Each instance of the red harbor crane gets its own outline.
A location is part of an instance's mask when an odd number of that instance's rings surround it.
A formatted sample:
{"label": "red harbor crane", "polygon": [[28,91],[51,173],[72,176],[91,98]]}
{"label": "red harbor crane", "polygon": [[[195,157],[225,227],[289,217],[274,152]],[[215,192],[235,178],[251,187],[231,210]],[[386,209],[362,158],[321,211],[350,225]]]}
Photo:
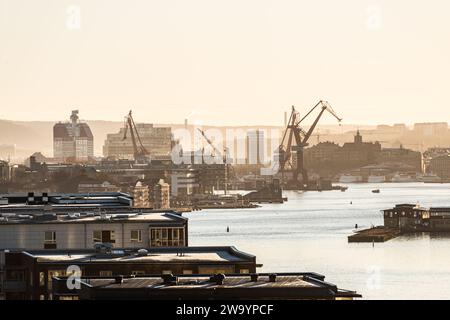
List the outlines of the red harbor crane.
{"label": "red harbor crane", "polygon": [[125,122],[124,125],[125,129],[124,134],[122,141],[127,139],[127,134],[129,130],[130,132],[133,148],[134,160],[138,162],[146,162],[148,159],[149,153],[143,144],[140,137],[133,118],[132,115],[132,110],[130,110],[128,114],[125,118]]}
{"label": "red harbor crane", "polygon": [[[339,123],[343,120],[337,115],[328,102],[321,100],[304,116],[300,119],[300,115],[296,110],[294,106],[292,106],[291,114],[286,128],[283,135],[282,141],[279,147],[279,156],[280,168],[284,179],[284,173],[290,169],[293,174],[293,182],[298,185],[303,189],[307,188],[308,182],[308,175],[306,170],[304,167],[304,148],[309,145],[308,141],[317,125],[324,112],[327,111],[335,117]],[[312,124],[307,131],[301,128],[300,125],[317,107],[320,107],[320,112]],[[293,156],[292,151],[295,151],[295,155],[296,165],[293,164]],[[303,176],[301,182],[298,181],[299,175]]]}

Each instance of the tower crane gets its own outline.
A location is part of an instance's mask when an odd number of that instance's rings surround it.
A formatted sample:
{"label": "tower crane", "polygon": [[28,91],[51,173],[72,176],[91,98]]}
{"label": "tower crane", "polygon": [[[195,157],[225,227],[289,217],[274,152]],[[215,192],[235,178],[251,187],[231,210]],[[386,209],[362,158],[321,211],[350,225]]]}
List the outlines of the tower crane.
{"label": "tower crane", "polygon": [[124,135],[122,141],[127,139],[127,134],[129,130],[130,132],[133,148],[134,160],[138,162],[145,162],[148,158],[149,153],[143,144],[140,137],[133,118],[132,115],[132,110],[130,110],[128,114],[125,118],[124,128],[125,126]]}
{"label": "tower crane", "polygon": [[[338,120],[339,124],[342,120],[335,112],[327,101],[320,100],[306,115],[301,118],[299,113],[296,110],[294,106],[292,106],[292,111],[279,148],[279,156],[280,168],[283,175],[289,165],[293,172],[293,177],[294,183],[298,184],[298,177],[301,173],[302,177],[301,188],[303,189],[307,187],[308,181],[308,175],[306,170],[304,167],[304,148],[309,145],[308,141],[322,116],[326,110]],[[300,125],[317,107],[320,107],[320,112],[312,124],[307,131],[301,128]],[[292,151],[296,151],[296,169],[293,168],[292,159]]]}
{"label": "tower crane", "polygon": [[206,141],[212,148],[215,153],[215,155],[219,155],[222,154],[222,159],[225,166],[224,189],[224,193],[226,196],[228,189],[228,177],[229,165],[227,162],[227,160],[228,148],[224,147],[222,152],[219,151],[213,143],[207,136],[204,131],[199,128],[196,129],[201,133],[201,134]]}

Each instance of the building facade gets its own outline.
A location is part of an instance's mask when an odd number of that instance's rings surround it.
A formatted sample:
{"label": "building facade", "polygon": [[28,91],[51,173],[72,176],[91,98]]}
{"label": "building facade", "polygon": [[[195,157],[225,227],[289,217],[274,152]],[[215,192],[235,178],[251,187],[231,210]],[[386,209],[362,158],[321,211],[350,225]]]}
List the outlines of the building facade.
{"label": "building facade", "polygon": [[168,212],[152,213],[132,213],[119,211],[112,214],[89,212],[82,215],[76,213],[65,215],[48,214],[34,215],[26,215],[2,217],[0,221],[0,248],[9,250],[16,249],[90,249],[99,243],[107,243],[115,247],[127,248],[158,247],[182,247],[187,245],[187,219],[175,213]]}
{"label": "building facade", "polygon": [[[149,124],[137,123],[136,126],[140,139],[143,145],[149,153],[150,157],[169,156],[171,152],[172,142],[172,135],[170,127],[154,127],[153,124]],[[103,155],[108,158],[125,159],[134,160],[134,150],[131,137],[129,133],[124,140],[125,132],[125,128],[121,128],[118,133],[108,134],[103,149]]]}
{"label": "building facade", "polygon": [[149,186],[141,181],[138,181],[134,187],[133,190],[133,206],[136,208],[148,208],[152,207],[152,203],[150,195],[150,190]]}
{"label": "building facade", "polygon": [[78,110],[73,110],[69,123],[58,123],[53,126],[53,147],[55,160],[62,162],[85,162],[94,156],[93,147],[93,135],[89,126],[85,123],[78,122]]}
{"label": "building facade", "polygon": [[443,156],[439,156],[432,158],[429,162],[429,169],[431,173],[435,174],[441,178],[450,178],[450,155],[441,155]]}
{"label": "building facade", "polygon": [[169,209],[170,207],[170,186],[167,182],[166,184],[163,179],[160,179],[158,183],[154,186],[153,195],[154,193],[154,208],[157,209]]}

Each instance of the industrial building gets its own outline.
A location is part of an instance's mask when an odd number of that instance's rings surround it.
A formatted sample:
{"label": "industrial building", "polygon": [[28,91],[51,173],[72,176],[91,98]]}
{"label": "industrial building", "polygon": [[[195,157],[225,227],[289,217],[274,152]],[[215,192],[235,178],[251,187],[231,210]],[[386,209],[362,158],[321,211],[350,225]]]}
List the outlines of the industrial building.
{"label": "industrial building", "polygon": [[[149,154],[150,158],[167,157],[170,155],[172,147],[172,135],[170,127],[154,127],[154,124],[136,123],[135,127],[141,142]],[[123,126],[118,133],[108,134],[103,147],[103,154],[106,158],[135,160],[135,148],[133,145],[133,137],[126,134],[127,126]]]}
{"label": "industrial building", "polygon": [[242,273],[247,274],[256,272],[256,257],[240,251],[233,247],[208,247],[148,248],[142,247],[138,249],[110,249],[100,246],[96,249],[78,250],[38,250],[12,251],[0,253],[3,264],[3,286],[6,299],[30,299],[37,300],[78,298],[79,290],[67,288],[67,281],[54,281],[53,292],[52,296],[52,277],[63,277],[72,275],[71,271],[74,267],[78,268],[78,277],[96,277],[133,276],[175,274],[213,274],[220,273],[229,274]]}
{"label": "industrial building", "polygon": [[[261,273],[224,275],[220,273],[213,275],[173,275],[124,277],[120,276],[107,278],[81,278],[80,285],[79,299],[84,300],[307,300],[323,300],[352,299],[362,297],[357,292],[339,289],[336,285],[324,281],[325,277],[315,273],[287,273],[275,274]],[[64,286],[66,278],[57,278],[56,283],[60,283]],[[60,294],[61,298],[71,298]],[[58,290],[58,284],[53,287]],[[54,295],[59,294],[54,291]]]}
{"label": "industrial building", "polygon": [[86,162],[94,156],[93,140],[93,135],[89,126],[85,123],[79,122],[78,110],[73,110],[70,118],[70,122],[64,123],[58,123],[53,126],[53,147],[55,160],[62,162]]}

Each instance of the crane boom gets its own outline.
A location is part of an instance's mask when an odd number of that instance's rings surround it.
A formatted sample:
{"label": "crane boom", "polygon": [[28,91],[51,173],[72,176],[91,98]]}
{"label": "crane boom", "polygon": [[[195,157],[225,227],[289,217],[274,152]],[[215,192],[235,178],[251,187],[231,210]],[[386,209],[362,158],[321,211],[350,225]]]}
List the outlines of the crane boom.
{"label": "crane boom", "polygon": [[149,156],[149,153],[145,147],[144,146],[140,137],[133,118],[132,115],[132,110],[130,110],[128,114],[125,118],[125,128],[124,135],[122,140],[128,139],[127,138],[128,129],[131,135],[132,144],[133,146],[134,158],[137,162],[137,160],[145,159],[148,154]]}
{"label": "crane boom", "polygon": [[[313,107],[299,120],[300,116],[293,106],[292,111],[279,148],[280,156],[280,166],[282,174],[289,163],[293,167],[291,162],[292,154],[291,150],[295,150],[296,152],[297,167],[293,171],[293,179],[296,183],[300,173],[303,177],[302,185],[303,189],[308,183],[308,176],[303,163],[304,147],[308,145],[308,141],[312,135],[316,127],[324,112],[327,111],[335,117],[340,123],[342,120],[332,108],[328,102],[321,100]],[[318,107],[322,107],[318,115],[306,133],[299,125]],[[285,142],[287,137],[287,142],[286,149],[284,146]]]}
{"label": "crane boom", "polygon": [[[223,162],[225,166],[224,180],[224,194],[227,195],[228,187],[229,164],[227,162],[227,156],[228,150],[225,146],[223,152]],[[210,146],[211,146],[216,154],[220,155],[221,153],[207,136],[204,131],[199,128],[197,128],[197,129]]]}

